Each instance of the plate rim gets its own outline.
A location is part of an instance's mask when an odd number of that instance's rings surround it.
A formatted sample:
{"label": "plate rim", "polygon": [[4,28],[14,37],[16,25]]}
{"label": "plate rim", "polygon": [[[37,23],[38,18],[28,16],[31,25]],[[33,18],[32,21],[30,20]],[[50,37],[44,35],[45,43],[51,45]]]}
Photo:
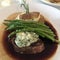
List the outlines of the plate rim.
{"label": "plate rim", "polygon": [[57,4],[49,2],[45,0],[42,0],[40,1],[46,4],[58,7],[60,7],[60,4]]}

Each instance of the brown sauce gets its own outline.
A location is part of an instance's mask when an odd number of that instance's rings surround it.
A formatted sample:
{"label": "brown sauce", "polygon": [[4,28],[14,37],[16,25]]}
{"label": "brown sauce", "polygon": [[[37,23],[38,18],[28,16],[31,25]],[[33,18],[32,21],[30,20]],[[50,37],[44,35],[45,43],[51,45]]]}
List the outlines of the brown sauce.
{"label": "brown sauce", "polygon": [[[13,59],[12,60],[16,59],[14,60],[47,60],[52,57],[55,53],[57,49],[58,45],[58,44],[52,42],[52,41],[45,39],[41,38],[43,41],[45,45],[45,50],[42,52],[38,54],[32,55],[21,55],[15,52],[12,46],[8,41],[7,35],[8,37],[8,32],[5,31],[3,37],[3,45],[6,52],[8,56],[9,56]],[[51,24],[47,23],[46,24],[50,26],[55,33],[56,34],[57,34],[55,30]],[[56,35],[56,39],[58,39],[58,37]],[[49,42],[49,43],[48,44],[48,42]]]}
{"label": "brown sauce", "polygon": [[[46,60],[53,56],[54,55],[56,51],[58,46],[57,45],[57,44],[50,41],[48,40],[47,42],[47,39],[43,39],[44,44],[45,42],[45,47],[46,47],[44,51],[39,54],[33,55],[21,55],[15,52],[12,46],[8,41],[7,34],[8,36],[7,32],[5,32],[3,38],[3,42],[4,48],[8,55],[11,56],[12,59],[21,60]],[[42,39],[42,38],[41,37],[41,39]],[[48,44],[48,42],[49,42],[49,43]]]}

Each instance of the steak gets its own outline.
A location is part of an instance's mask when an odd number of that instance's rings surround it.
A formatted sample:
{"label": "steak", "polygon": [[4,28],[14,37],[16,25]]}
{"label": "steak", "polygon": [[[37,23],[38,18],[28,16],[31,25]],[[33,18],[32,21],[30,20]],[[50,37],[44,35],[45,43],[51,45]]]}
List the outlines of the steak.
{"label": "steak", "polygon": [[23,47],[21,48],[16,45],[14,39],[16,38],[12,38],[10,41],[13,46],[13,47],[15,51],[16,52],[20,54],[34,54],[41,53],[45,48],[44,44],[42,40],[39,40],[35,43],[34,43],[27,47]]}

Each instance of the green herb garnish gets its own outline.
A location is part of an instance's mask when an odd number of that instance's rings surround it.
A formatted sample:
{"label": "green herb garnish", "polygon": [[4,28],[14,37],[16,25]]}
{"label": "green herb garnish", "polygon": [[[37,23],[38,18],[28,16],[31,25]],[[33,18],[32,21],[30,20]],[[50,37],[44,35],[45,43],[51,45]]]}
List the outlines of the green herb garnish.
{"label": "green herb garnish", "polygon": [[7,26],[6,29],[7,30],[11,32],[8,37],[9,37],[9,38],[14,36],[16,33],[21,32],[33,32],[44,38],[46,38],[52,40],[54,43],[56,41],[54,32],[48,27],[50,26],[48,26],[42,22],[38,22],[30,21],[18,20],[5,20],[5,23],[3,23]]}
{"label": "green herb garnish", "polygon": [[25,9],[27,14],[28,12],[29,14],[29,7],[25,0],[22,1],[24,2],[20,5],[23,6]]}

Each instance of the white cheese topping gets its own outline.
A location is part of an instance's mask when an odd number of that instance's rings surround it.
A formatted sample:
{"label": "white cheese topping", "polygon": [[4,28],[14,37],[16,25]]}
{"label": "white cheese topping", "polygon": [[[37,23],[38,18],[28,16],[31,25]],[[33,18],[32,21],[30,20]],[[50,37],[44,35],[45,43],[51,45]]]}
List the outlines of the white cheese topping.
{"label": "white cheese topping", "polygon": [[33,43],[37,42],[39,38],[39,37],[36,33],[30,32],[20,32],[16,34],[15,44],[19,47],[22,47],[29,46]]}

